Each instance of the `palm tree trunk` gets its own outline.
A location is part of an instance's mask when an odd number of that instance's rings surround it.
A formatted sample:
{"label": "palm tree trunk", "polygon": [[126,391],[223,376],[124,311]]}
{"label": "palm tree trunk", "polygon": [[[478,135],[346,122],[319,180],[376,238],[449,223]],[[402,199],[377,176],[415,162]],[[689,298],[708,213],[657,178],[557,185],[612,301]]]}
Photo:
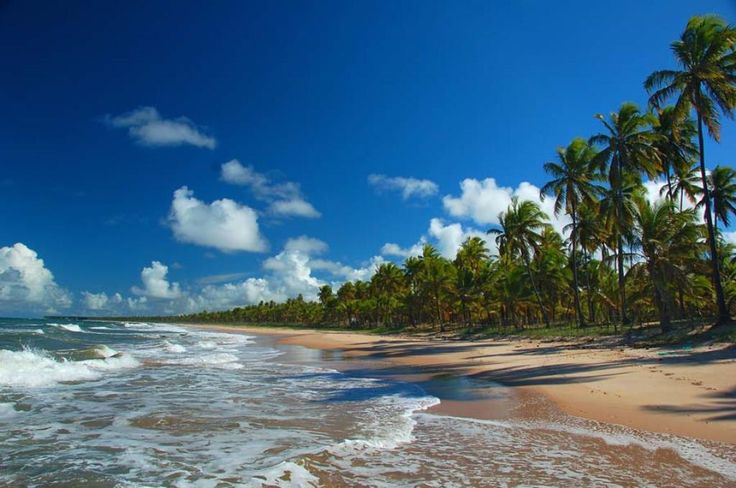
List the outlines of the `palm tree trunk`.
{"label": "palm tree trunk", "polygon": [[583,258],[586,264],[586,279],[587,295],[588,311],[589,315],[588,319],[593,323],[595,323],[595,313],[593,303],[592,290],[591,286],[590,273],[590,259],[588,255],[587,250],[583,247]]}
{"label": "palm tree trunk", "polygon": [[524,255],[524,261],[527,272],[536,298],[541,311],[542,316],[546,327],[549,327],[550,325],[549,319],[545,310],[542,300],[531,271],[530,261],[528,256]]}
{"label": "palm tree trunk", "polygon": [[624,324],[628,322],[626,315],[625,279],[623,257],[623,237],[622,233],[623,225],[623,165],[621,159],[617,158],[618,179],[617,184],[617,214],[618,221],[617,238],[618,278],[620,306],[620,315],[621,323]]}
{"label": "palm tree trunk", "polygon": [[720,276],[719,262],[716,244],[716,238],[712,218],[710,197],[707,180],[705,164],[704,149],[703,126],[701,114],[698,111],[698,133],[701,176],[703,188],[705,207],[705,214],[711,258],[712,275],[712,279],[716,293],[716,300],[717,312],[716,325],[722,325],[730,321],[730,317],[726,304]]}
{"label": "palm tree trunk", "polygon": [[572,221],[573,225],[571,239],[572,248],[571,253],[572,262],[574,297],[574,305],[578,326],[581,328],[585,326],[585,321],[582,313],[579,294],[578,273],[576,256],[577,238],[577,220],[575,204],[573,202],[572,209]]}

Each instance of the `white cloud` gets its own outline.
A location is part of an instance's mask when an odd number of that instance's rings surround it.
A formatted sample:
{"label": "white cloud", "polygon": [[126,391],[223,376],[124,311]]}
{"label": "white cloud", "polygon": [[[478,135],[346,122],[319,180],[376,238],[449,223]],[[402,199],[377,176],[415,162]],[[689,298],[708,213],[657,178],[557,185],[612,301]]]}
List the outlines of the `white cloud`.
{"label": "white cloud", "polygon": [[403,199],[407,200],[413,197],[422,198],[428,198],[438,193],[438,185],[431,180],[408,177],[391,177],[381,174],[372,174],[368,176],[368,183],[380,190],[393,190],[400,191]]}
{"label": "white cloud", "polygon": [[516,188],[498,186],[495,178],[487,178],[481,181],[469,178],[462,181],[460,185],[461,193],[459,197],[448,195],[443,198],[443,204],[445,209],[451,216],[461,218],[468,218],[481,225],[488,224],[499,224],[499,213],[506,211],[514,195],[522,200],[529,200],[538,203],[543,211],[550,217],[551,224],[558,232],[563,233],[563,228],[570,223],[569,217],[563,213],[558,216],[554,216],[554,199],[549,197],[542,201],[539,192],[539,188],[529,182],[523,182]]}
{"label": "white cloud", "polygon": [[404,258],[421,255],[425,244],[430,242],[444,258],[454,259],[462,243],[470,237],[478,237],[482,239],[491,253],[497,253],[497,247],[493,238],[486,233],[477,229],[464,227],[459,223],[446,223],[441,219],[433,217],[430,222],[427,234],[420,237],[417,243],[407,248],[403,248],[396,243],[385,243],[381,250],[381,254],[387,256],[395,256]]}
{"label": "white cloud", "polygon": [[318,254],[322,254],[328,250],[328,245],[324,242],[318,239],[302,235],[298,237],[288,239],[283,250],[301,252],[308,255]]}
{"label": "white cloud", "polygon": [[213,247],[225,252],[240,251],[261,252],[267,250],[267,242],[260,234],[257,215],[254,210],[229,199],[221,199],[208,204],[193,197],[193,192],[185,186],[175,191],[169,216],[169,224],[177,240],[203,246]]}
{"label": "white cloud", "polygon": [[395,243],[387,243],[382,246],[381,251],[381,255],[388,256],[393,256],[405,258],[412,256],[418,256],[422,254],[422,248],[426,241],[423,236],[418,243],[408,248],[403,248]]}
{"label": "white cloud", "polygon": [[284,217],[320,218],[321,214],[303,197],[299,184],[292,182],[274,183],[265,175],[256,171],[251,165],[244,166],[236,158],[225,163],[221,167],[221,179],[228,183],[247,187],[257,199],[271,203],[268,210],[273,215]]}
{"label": "white cloud", "polygon": [[71,295],[56,284],[52,272],[46,268],[43,259],[39,258],[37,253],[22,243],[17,243],[12,246],[0,248],[0,310],[5,313],[53,313],[58,308],[68,308],[72,303]]}
{"label": "white cloud", "polygon": [[300,198],[296,198],[289,200],[281,200],[273,202],[269,207],[269,211],[276,216],[289,216],[309,218],[319,218],[321,215],[310,203]]}
{"label": "white cloud", "polygon": [[113,310],[117,308],[124,300],[120,293],[116,293],[109,297],[105,292],[97,293],[93,293],[86,291],[82,291],[82,303],[85,308],[92,311]]}
{"label": "white cloud", "polygon": [[207,135],[202,127],[197,127],[192,121],[185,117],[181,117],[173,119],[164,119],[154,107],[141,107],[132,111],[116,116],[106,116],[105,121],[114,128],[127,128],[130,136],[138,143],[149,146],[179,146],[185,144],[212,149],[217,145],[214,137]]}
{"label": "white cloud", "polygon": [[167,280],[168,266],[167,266],[158,261],[153,261],[150,267],[144,267],[141,272],[141,280],[143,284],[143,289],[135,286],[131,289],[134,294],[151,298],[164,299],[172,299],[179,298],[182,294],[178,283],[172,283]]}

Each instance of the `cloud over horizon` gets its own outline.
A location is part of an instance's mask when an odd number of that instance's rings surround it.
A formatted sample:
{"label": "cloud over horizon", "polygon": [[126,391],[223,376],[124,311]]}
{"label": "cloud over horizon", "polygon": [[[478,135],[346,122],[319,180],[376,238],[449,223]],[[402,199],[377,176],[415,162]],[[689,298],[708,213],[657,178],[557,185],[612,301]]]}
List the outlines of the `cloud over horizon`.
{"label": "cloud over horizon", "polygon": [[40,308],[46,313],[54,313],[61,309],[68,308],[72,303],[72,295],[57,284],[52,273],[45,265],[44,260],[40,258],[36,252],[24,244],[19,242],[13,245],[0,248],[0,304],[5,312],[21,313]]}

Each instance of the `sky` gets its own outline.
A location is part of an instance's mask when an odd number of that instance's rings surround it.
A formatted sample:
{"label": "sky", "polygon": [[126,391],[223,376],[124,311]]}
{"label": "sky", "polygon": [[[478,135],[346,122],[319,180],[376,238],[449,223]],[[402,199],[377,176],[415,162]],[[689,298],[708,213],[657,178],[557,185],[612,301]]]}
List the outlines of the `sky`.
{"label": "sky", "polygon": [[[85,315],[166,314],[218,309],[301,295],[313,299],[320,285],[369,278],[378,263],[401,262],[427,241],[451,258],[466,236],[484,236],[514,195],[539,201],[538,188],[547,181],[541,166],[576,136],[588,137],[603,130],[593,114],[614,112],[625,100],[647,105],[643,81],[653,70],[676,67],[669,47],[692,15],[714,13],[736,23],[736,1],[625,1],[611,2],[522,0],[514,2],[377,1],[263,2],[44,2],[0,1],[0,168],[0,315],[81,314]],[[736,147],[735,122],[726,120],[720,144],[707,141],[707,165],[732,165]],[[559,231],[566,217],[552,217]],[[551,198],[541,204],[551,214]]]}

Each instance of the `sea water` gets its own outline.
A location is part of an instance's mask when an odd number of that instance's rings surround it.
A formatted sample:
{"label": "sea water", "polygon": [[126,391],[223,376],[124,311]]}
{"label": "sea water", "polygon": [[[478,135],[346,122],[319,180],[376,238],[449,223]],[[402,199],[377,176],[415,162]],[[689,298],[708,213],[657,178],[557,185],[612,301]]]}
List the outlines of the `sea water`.
{"label": "sea water", "polygon": [[508,419],[480,420],[439,415],[427,410],[441,401],[417,384],[379,374],[372,375],[370,367],[351,369],[302,348],[278,345],[273,339],[175,326],[170,324],[0,319],[0,485],[17,486],[267,486],[696,486],[736,486],[736,467],[730,446],[641,432],[572,418],[556,421]]}

